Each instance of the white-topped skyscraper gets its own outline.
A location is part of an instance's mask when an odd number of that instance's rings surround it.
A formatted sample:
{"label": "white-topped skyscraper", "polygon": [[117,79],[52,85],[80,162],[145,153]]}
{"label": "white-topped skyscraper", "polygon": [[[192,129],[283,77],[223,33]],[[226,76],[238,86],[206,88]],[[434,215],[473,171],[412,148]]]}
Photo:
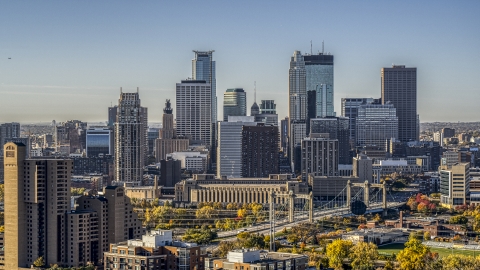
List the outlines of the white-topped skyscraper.
{"label": "white-topped skyscraper", "polygon": [[138,89],[137,87],[137,92],[131,93],[124,93],[121,91],[117,111],[115,126],[115,180],[116,184],[130,186],[137,186],[142,185],[144,167],[147,156],[147,151],[148,147],[147,142],[148,117],[147,108],[141,106]]}

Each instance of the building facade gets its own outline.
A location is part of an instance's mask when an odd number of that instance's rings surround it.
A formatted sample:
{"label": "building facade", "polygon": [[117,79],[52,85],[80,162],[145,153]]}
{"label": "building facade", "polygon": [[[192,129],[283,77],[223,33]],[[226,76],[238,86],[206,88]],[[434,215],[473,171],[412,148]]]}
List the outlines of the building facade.
{"label": "building facade", "polygon": [[112,129],[108,127],[93,127],[86,130],[86,153],[87,157],[95,157],[107,155],[114,155],[114,146],[113,142],[114,142]]}
{"label": "building facade", "polygon": [[358,108],[360,105],[374,102],[374,98],[341,98],[341,115],[349,119],[349,136],[350,142],[352,149],[356,143],[356,119],[358,115]]}
{"label": "building facade", "polygon": [[212,115],[212,96],[211,85],[205,80],[182,80],[182,82],[176,84],[176,100],[177,104],[176,111],[176,119],[177,135],[190,139],[192,144],[198,144],[210,146],[212,145],[213,132]]}
{"label": "building facade", "polygon": [[266,177],[271,174],[278,174],[279,170],[279,145],[278,141],[279,135],[277,126],[265,126],[261,123],[256,126],[250,126],[244,125],[242,128],[241,147],[241,173],[242,177]]}
{"label": "building facade", "polygon": [[417,72],[416,68],[407,68],[403,65],[394,65],[390,68],[381,68],[381,83],[382,103],[385,104],[390,101],[396,110],[398,121],[398,139],[403,142],[414,141],[418,141],[419,137],[419,125],[417,111]]}
{"label": "building facade", "polygon": [[383,104],[375,103],[371,103],[360,105],[358,109],[358,114],[356,120],[356,146],[360,147],[371,146],[375,146],[387,151],[387,140],[394,138],[398,138],[398,121],[397,112],[394,106],[389,101]]}
{"label": "building facade", "polygon": [[228,121],[228,116],[246,116],[247,108],[246,93],[243,88],[235,88],[231,89],[227,89],[224,94],[223,113],[223,121],[226,122]]}
{"label": "building facade", "polygon": [[315,102],[316,112],[315,117],[320,117],[335,116],[334,107],[334,56],[329,54],[320,53],[316,55],[311,54],[303,56],[305,65],[306,77],[306,91],[315,91]]}
{"label": "building facade", "polygon": [[228,122],[219,122],[218,127],[217,161],[217,177],[226,176],[230,178],[233,177],[237,178],[242,176],[242,130],[244,126],[256,126],[257,124],[253,116],[228,116]]}
{"label": "building facade", "polygon": [[147,152],[148,148],[147,141],[148,117],[147,108],[141,106],[138,89],[137,87],[137,92],[131,93],[120,93],[119,104],[117,108],[117,120],[115,124],[115,182],[119,184],[125,184],[128,186],[137,186],[142,184],[143,176],[143,171],[147,157]]}
{"label": "building facade", "polygon": [[312,174],[320,176],[338,176],[338,166],[339,162],[338,151],[339,143],[337,139],[331,139],[327,137],[322,137],[321,134],[311,133],[310,136],[302,140],[302,164],[301,162],[302,169],[301,171],[303,180],[306,181],[309,174]]}
{"label": "building facade", "polygon": [[160,130],[160,134],[159,138],[155,140],[155,145],[156,163],[160,162],[166,159],[167,154],[179,151],[184,151],[188,149],[189,144],[189,140],[185,138],[177,138],[176,131],[174,127],[174,123],[173,108],[171,108],[171,104],[169,99],[167,99],[165,105],[162,124],[162,129]]}
{"label": "building facade", "polygon": [[26,146],[22,144],[9,142],[4,147],[5,185],[5,233],[5,246],[9,246],[5,250],[5,269],[16,269],[20,267],[30,267],[38,257],[43,257],[46,264],[61,264],[67,261],[68,255],[66,251],[66,213],[70,211],[70,178],[73,168],[72,160],[60,159],[25,159]]}
{"label": "building facade", "polygon": [[457,163],[450,166],[444,165],[440,166],[439,170],[440,174],[440,194],[441,192],[440,203],[444,206],[450,208],[460,205],[468,204],[470,200],[470,183],[471,179],[470,172],[470,163]]}
{"label": "building facade", "polygon": [[338,158],[340,164],[352,164],[352,158],[350,153],[349,134],[349,119],[344,117],[324,117],[322,118],[316,118],[310,120],[310,133],[323,134],[329,134],[329,139],[338,139]]}

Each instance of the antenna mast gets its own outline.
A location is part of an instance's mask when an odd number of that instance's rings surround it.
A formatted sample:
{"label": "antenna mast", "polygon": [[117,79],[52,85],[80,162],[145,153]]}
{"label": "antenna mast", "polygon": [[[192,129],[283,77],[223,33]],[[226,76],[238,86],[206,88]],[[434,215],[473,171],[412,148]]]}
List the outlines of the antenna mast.
{"label": "antenna mast", "polygon": [[254,81],[254,103],[256,103],[256,81]]}
{"label": "antenna mast", "polygon": [[312,43],[312,39],[311,41],[311,55],[313,55],[313,53],[312,46],[313,46]]}
{"label": "antenna mast", "polygon": [[324,41],[322,41],[322,56],[324,53]]}

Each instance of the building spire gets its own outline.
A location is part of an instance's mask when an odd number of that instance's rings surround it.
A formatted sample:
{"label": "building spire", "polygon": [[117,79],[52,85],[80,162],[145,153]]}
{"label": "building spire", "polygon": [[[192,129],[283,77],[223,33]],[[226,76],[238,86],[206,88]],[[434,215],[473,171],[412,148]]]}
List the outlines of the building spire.
{"label": "building spire", "polygon": [[254,81],[254,103],[256,103],[256,81]]}

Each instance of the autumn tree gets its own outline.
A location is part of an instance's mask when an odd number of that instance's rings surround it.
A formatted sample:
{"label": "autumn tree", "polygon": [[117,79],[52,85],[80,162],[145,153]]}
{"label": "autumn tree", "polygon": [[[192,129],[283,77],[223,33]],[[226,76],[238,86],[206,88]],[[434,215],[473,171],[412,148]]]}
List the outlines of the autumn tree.
{"label": "autumn tree", "polygon": [[451,254],[441,259],[441,265],[443,269],[447,270],[473,270],[480,269],[480,259],[477,257],[461,255],[462,254]]}
{"label": "autumn tree", "polygon": [[38,257],[33,263],[34,266],[37,267],[43,267],[45,264],[43,256],[42,257]]}
{"label": "autumn tree", "polygon": [[431,236],[430,232],[427,231],[425,232],[423,237],[425,241],[431,240]]}
{"label": "autumn tree", "polygon": [[203,207],[197,210],[195,214],[197,219],[210,219],[213,215],[217,214],[217,210],[212,207],[207,205],[208,206],[203,206]]}
{"label": "autumn tree", "polygon": [[409,240],[405,244],[405,249],[399,252],[397,256],[397,260],[400,265],[400,268],[406,270],[421,270],[425,269],[431,257],[431,253],[429,247],[423,245],[414,233],[410,234]]}
{"label": "autumn tree", "polygon": [[376,245],[372,243],[360,242],[350,248],[350,253],[349,257],[351,261],[351,265],[353,269],[366,270],[374,269],[374,265],[375,261],[378,257],[378,249]]}
{"label": "autumn tree", "polygon": [[340,239],[336,239],[326,247],[326,254],[329,259],[329,266],[335,268],[333,269],[339,270],[343,269],[343,265],[344,259],[346,259],[348,256],[353,245],[351,241],[348,241]]}

